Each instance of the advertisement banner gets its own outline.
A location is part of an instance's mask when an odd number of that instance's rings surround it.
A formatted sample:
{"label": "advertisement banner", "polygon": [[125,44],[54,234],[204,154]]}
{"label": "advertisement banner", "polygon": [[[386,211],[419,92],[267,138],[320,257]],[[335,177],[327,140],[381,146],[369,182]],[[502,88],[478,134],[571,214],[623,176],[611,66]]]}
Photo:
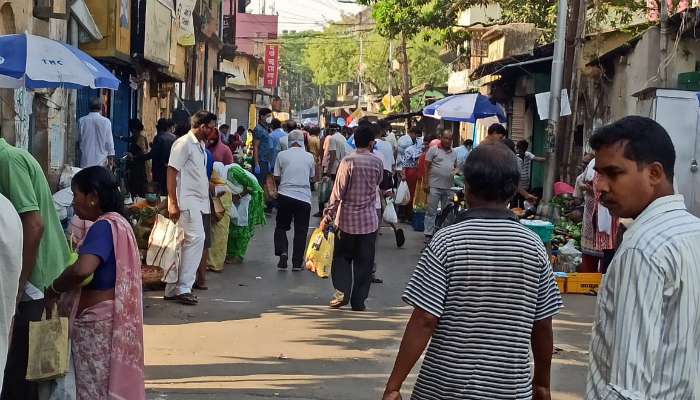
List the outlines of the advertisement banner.
{"label": "advertisement banner", "polygon": [[264,80],[264,88],[274,88],[277,86],[278,76],[278,52],[279,48],[278,45],[267,45],[265,53]]}
{"label": "advertisement banner", "polygon": [[195,35],[193,15],[194,8],[196,4],[196,0],[177,0],[177,11],[178,25],[179,27],[177,37],[177,42],[183,46],[193,46],[195,43]]}

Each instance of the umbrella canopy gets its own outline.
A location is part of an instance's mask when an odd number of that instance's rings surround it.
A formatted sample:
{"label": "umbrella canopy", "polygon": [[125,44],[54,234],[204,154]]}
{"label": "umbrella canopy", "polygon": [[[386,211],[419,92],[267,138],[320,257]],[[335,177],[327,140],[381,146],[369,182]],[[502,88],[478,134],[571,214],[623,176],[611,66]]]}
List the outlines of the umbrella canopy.
{"label": "umbrella canopy", "polygon": [[438,119],[456,122],[467,122],[474,123],[480,119],[494,116],[498,118],[500,122],[507,122],[507,118],[504,111],[501,106],[491,101],[489,97],[476,93],[449,96],[427,106],[423,110],[423,115]]}
{"label": "umbrella canopy", "polygon": [[62,87],[71,89],[84,87],[97,88],[118,89],[120,82],[116,77],[97,61],[82,51],[70,45],[43,37],[26,34],[0,35],[0,88],[16,88],[25,87],[29,89]]}

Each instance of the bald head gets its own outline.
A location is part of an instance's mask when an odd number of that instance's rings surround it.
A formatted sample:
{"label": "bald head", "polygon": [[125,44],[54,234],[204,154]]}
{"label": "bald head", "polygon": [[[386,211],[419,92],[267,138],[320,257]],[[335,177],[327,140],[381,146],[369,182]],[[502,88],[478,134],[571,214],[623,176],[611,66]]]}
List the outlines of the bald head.
{"label": "bald head", "polygon": [[482,144],[470,153],[464,167],[464,175],[469,195],[482,202],[506,202],[517,192],[520,174],[514,154],[509,148],[502,144]]}

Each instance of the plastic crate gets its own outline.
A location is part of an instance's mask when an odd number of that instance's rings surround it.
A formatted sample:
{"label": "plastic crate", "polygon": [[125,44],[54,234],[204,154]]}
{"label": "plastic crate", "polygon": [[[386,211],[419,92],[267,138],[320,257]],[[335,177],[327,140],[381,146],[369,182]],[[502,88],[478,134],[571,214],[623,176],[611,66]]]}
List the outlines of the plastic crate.
{"label": "plastic crate", "polygon": [[413,215],[412,226],[415,231],[419,232],[423,232],[424,230],[424,225],[425,213],[423,212],[418,212],[414,211]]}
{"label": "plastic crate", "polygon": [[602,278],[602,273],[570,273],[567,278],[566,287],[566,293],[579,294],[587,294],[593,291],[598,291]]}
{"label": "plastic crate", "polygon": [[540,220],[521,220],[521,223],[537,234],[540,237],[544,244],[549,244],[553,238],[554,226],[551,222]]}

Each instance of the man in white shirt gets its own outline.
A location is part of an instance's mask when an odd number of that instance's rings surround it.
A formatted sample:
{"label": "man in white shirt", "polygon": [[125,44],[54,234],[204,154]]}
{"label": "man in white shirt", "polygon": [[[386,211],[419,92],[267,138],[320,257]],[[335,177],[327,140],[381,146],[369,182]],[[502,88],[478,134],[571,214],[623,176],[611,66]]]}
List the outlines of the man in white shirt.
{"label": "man in white shirt", "polygon": [[616,253],[601,284],[591,342],[586,399],[594,400],[611,399],[700,399],[700,296],[700,219],[688,213],[682,195],[675,195],[673,186],[675,157],[675,150],[669,135],[656,121],[643,117],[633,116],[624,118],[597,131],[589,141],[596,154],[595,170],[598,174],[594,189],[601,193],[601,202],[614,216],[634,219]]}
{"label": "man in white shirt", "polygon": [[[19,234],[2,234],[0,238],[0,258],[2,265],[0,273],[0,389],[2,385],[9,345],[10,329],[15,312],[19,281],[22,263],[23,236]],[[22,223],[14,207],[7,198],[0,194],[0,232],[22,232]]]}
{"label": "man in white shirt", "polygon": [[424,227],[425,242],[429,243],[435,231],[435,224],[438,208],[446,206],[453,196],[451,189],[454,185],[453,180],[455,169],[457,165],[457,156],[452,147],[452,143],[453,135],[451,130],[447,129],[442,133],[440,146],[430,148],[426,155],[426,171],[424,179],[428,182],[427,188],[428,192],[427,204]]}
{"label": "man in white shirt", "polygon": [[347,147],[346,149],[347,139],[340,133],[340,129],[336,126],[331,128],[332,129],[332,135],[327,138],[324,142],[324,161],[323,165],[324,171],[324,176],[334,178],[337,172],[338,166],[347,153]]}
{"label": "man in white shirt", "polygon": [[199,111],[191,117],[191,131],[174,142],[171,150],[167,173],[168,201],[168,210],[170,218],[178,222],[184,232],[184,240],[182,245],[178,283],[166,285],[165,294],[165,300],[174,300],[186,305],[197,305],[197,298],[192,295],[191,291],[196,279],[197,271],[204,251],[205,237],[203,214],[210,214],[209,180],[207,176],[206,167],[207,157],[205,149],[205,141],[208,135],[216,128],[216,116],[206,111]]}
{"label": "man in white shirt", "polygon": [[81,167],[86,168],[92,166],[101,166],[111,168],[114,166],[114,160],[115,152],[111,121],[100,114],[102,104],[100,98],[95,98],[90,101],[90,113],[79,120],[79,144],[81,155]]}
{"label": "man in white shirt", "polygon": [[278,269],[287,270],[288,252],[288,244],[287,233],[291,228],[292,221],[294,225],[294,232],[292,266],[292,271],[302,271],[311,210],[311,191],[310,182],[315,176],[315,161],[313,155],[304,149],[304,132],[297,129],[289,133],[288,137],[289,149],[279,153],[274,170],[274,175],[278,185],[278,208],[274,238],[275,255],[279,257]]}

